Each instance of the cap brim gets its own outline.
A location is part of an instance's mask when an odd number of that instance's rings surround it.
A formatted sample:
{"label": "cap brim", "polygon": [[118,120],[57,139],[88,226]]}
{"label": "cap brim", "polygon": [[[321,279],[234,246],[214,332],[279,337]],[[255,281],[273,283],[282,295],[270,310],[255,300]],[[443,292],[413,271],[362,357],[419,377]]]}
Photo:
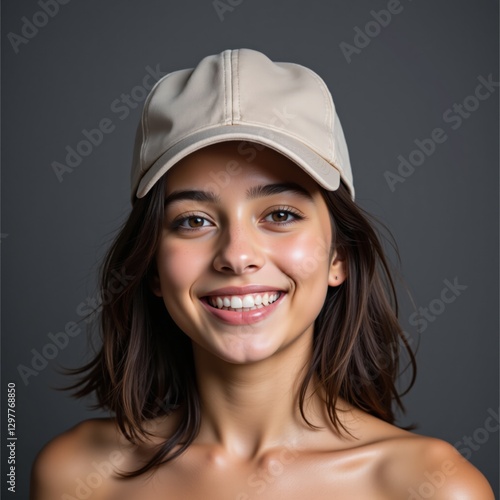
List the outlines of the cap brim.
{"label": "cap brim", "polygon": [[284,155],[294,162],[324,188],[331,191],[338,189],[340,182],[340,174],[337,168],[300,141],[279,131],[257,126],[243,125],[227,125],[202,130],[183,139],[175,144],[159,157],[143,176],[137,187],[136,196],[140,198],[144,197],[159,179],[178,162],[189,154],[209,145],[226,141],[238,140],[258,143],[271,148]]}

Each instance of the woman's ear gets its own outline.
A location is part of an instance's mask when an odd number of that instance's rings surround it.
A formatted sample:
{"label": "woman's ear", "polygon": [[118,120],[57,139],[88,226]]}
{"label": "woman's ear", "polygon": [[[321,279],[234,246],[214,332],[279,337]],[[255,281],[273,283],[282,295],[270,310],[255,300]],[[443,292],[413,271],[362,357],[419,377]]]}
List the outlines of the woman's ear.
{"label": "woman's ear", "polygon": [[330,266],[328,280],[328,284],[333,287],[338,286],[344,282],[347,277],[347,263],[345,253],[342,249],[336,249],[333,254],[332,259]]}
{"label": "woman's ear", "polygon": [[155,268],[149,277],[149,285],[151,290],[154,295],[158,297],[162,297],[163,295],[162,294],[161,285],[158,273]]}

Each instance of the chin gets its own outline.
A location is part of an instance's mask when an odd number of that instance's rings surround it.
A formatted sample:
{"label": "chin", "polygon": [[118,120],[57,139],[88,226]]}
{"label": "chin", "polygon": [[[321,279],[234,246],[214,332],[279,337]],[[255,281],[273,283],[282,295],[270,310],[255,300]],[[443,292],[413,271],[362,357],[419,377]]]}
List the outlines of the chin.
{"label": "chin", "polygon": [[239,365],[251,364],[267,360],[279,351],[279,346],[276,345],[267,338],[261,342],[257,342],[257,339],[243,339],[234,337],[225,340],[224,345],[215,346],[208,349],[205,345],[203,350],[208,350],[216,357],[228,363]]}

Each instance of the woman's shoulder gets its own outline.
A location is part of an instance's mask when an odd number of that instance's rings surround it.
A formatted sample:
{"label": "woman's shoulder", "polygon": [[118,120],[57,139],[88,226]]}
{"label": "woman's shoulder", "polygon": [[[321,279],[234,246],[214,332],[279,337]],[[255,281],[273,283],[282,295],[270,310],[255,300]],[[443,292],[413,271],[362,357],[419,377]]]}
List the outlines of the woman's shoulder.
{"label": "woman's shoulder", "polygon": [[443,440],[421,435],[407,431],[373,417],[368,416],[363,418],[365,425],[360,426],[364,429],[362,439],[365,445],[373,449],[378,457],[376,471],[380,484],[386,484],[387,498],[405,498],[409,500],[415,500],[423,498],[432,498],[436,500],[448,500],[456,497],[465,500],[494,500],[494,496],[487,479],[450,444]]}
{"label": "woman's shoulder", "polygon": [[392,484],[405,493],[407,500],[415,500],[423,498],[432,498],[436,500],[458,498],[465,500],[494,500],[493,493],[489,484],[481,472],[469,462],[450,444],[440,439],[412,434],[407,437],[397,437],[391,445],[392,450],[391,457],[387,462],[386,473],[392,480]]}
{"label": "woman's shoulder", "polygon": [[[106,480],[111,477],[121,463],[125,460],[125,456],[131,445],[121,435],[114,419],[108,418],[86,420],[54,438],[45,445],[36,457],[32,470],[31,485],[31,500],[40,500],[60,498],[67,494],[69,498],[80,498],[77,494],[79,490],[89,489],[87,478],[91,477],[96,485],[98,481],[100,485],[99,489],[104,495]],[[96,494],[94,498],[101,498]]]}
{"label": "woman's shoulder", "polygon": [[[356,438],[345,451],[354,458],[363,456],[368,458],[372,477],[385,498],[404,498],[410,500],[425,498],[448,500],[452,498],[460,498],[464,500],[494,500],[493,492],[483,475],[459,454],[455,448],[444,441],[409,432],[360,412],[356,416],[355,432]],[[112,487],[114,473],[127,468],[134,456],[134,446],[122,436],[114,419],[91,419],[83,422],[53,439],[41,450],[33,466],[30,500],[52,500],[56,498],[79,498],[90,495],[97,500],[108,498]]]}

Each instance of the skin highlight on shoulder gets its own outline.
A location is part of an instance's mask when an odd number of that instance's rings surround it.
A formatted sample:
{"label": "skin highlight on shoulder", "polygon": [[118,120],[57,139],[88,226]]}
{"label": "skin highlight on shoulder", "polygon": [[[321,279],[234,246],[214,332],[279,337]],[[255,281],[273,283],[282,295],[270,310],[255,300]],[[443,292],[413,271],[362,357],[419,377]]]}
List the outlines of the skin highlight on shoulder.
{"label": "skin highlight on shoulder", "polygon": [[[300,471],[315,469],[315,478],[310,491],[317,491],[317,499],[330,498],[321,491],[337,492],[339,499],[352,498],[352,491],[369,494],[372,500],[419,500],[423,498],[443,499],[490,500],[494,498],[490,488],[484,477],[449,444],[440,440],[417,435],[387,423],[362,411],[343,404],[343,422],[352,434],[341,439],[329,429],[313,431],[299,443],[293,442],[270,449],[259,457],[254,464],[238,464],[228,459],[223,449],[215,445],[194,442],[190,450],[180,461],[164,465],[155,471],[152,484],[162,484],[178,474],[182,482],[189,478],[182,473],[201,468],[212,474],[233,477],[232,488],[241,483],[241,489],[264,499],[272,498],[277,485],[295,484],[298,492],[308,483],[307,474],[301,479]],[[174,429],[177,418],[168,417],[147,422],[147,429],[153,436],[139,447],[129,443],[121,433],[113,419],[96,419],[85,421],[52,440],[40,453],[33,469],[31,500],[76,499],[90,492],[95,500],[111,498],[119,492],[130,490],[132,495],[122,497],[126,500],[136,498],[135,492],[144,489],[145,499],[156,499],[156,488],[148,489],[146,479],[141,477],[130,480],[117,480],[115,473],[133,469]],[[341,481],[342,476],[356,479],[347,483]],[[207,499],[215,498],[216,491],[208,493]],[[292,494],[288,498],[301,498]],[[337,478],[333,483],[330,475]]]}
{"label": "skin highlight on shoulder", "polygon": [[420,500],[430,498],[437,500],[494,500],[493,493],[489,484],[481,473],[471,464],[450,444],[442,440],[404,431],[404,436],[397,432],[392,439],[387,439],[379,443],[382,451],[383,460],[380,461],[378,475],[387,492],[387,498],[414,500]]}
{"label": "skin highlight on shoulder", "polygon": [[92,484],[99,485],[99,490],[93,498],[107,498],[99,495],[105,494],[106,484],[113,476],[125,459],[126,455],[132,447],[120,434],[113,419],[91,419],[80,423],[47,443],[38,455],[32,469],[30,500],[52,500],[56,498],[63,498],[69,500],[80,497],[85,491],[92,492]]}
{"label": "skin highlight on shoulder", "polygon": [[[370,463],[371,473],[367,475],[373,477],[373,498],[378,498],[374,491],[382,492],[384,499],[420,500],[430,498],[437,500],[494,500],[494,495],[490,485],[481,472],[468,461],[449,442],[407,431],[370,415],[356,408],[352,408],[345,412],[344,422],[353,436],[353,440],[348,440],[345,451],[349,457],[353,467],[362,467],[367,459]],[[332,457],[336,455],[332,450]]]}

